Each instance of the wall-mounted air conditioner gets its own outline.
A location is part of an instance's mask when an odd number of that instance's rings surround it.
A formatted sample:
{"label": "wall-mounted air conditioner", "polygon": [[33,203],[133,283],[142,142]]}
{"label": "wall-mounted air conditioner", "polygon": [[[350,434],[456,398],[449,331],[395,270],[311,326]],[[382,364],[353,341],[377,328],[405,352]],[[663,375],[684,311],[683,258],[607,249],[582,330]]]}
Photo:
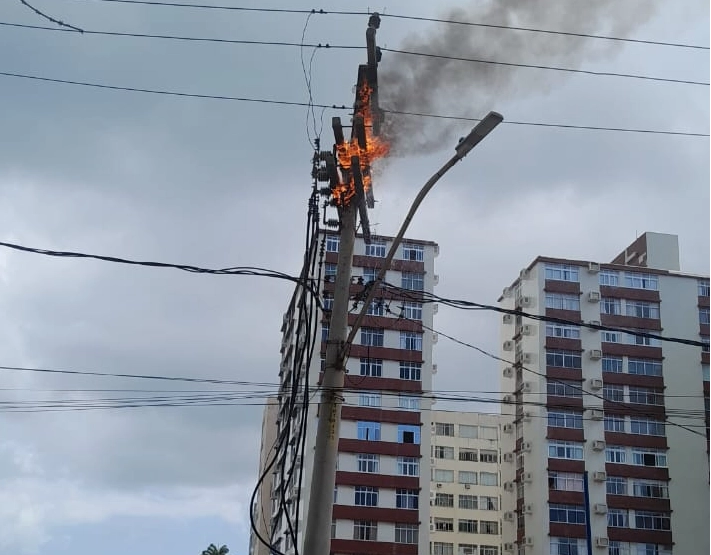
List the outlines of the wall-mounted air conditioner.
{"label": "wall-mounted air conditioner", "polygon": [[592,443],[592,449],[596,451],[601,451],[605,450],[606,445],[604,440],[594,440]]}
{"label": "wall-mounted air conditioner", "polygon": [[588,272],[591,273],[596,273],[600,271],[600,264],[596,262],[589,262],[588,265]]}
{"label": "wall-mounted air conditioner", "polygon": [[593,349],[589,351],[589,358],[592,360],[598,360],[602,358],[602,351],[598,349]]}
{"label": "wall-mounted air conditioner", "polygon": [[597,390],[602,389],[603,385],[603,379],[594,378],[590,380],[590,388],[594,390]]}
{"label": "wall-mounted air conditioner", "polygon": [[589,291],[587,297],[588,302],[595,303],[599,302],[600,300],[600,295],[599,291]]}
{"label": "wall-mounted air conditioner", "polygon": [[604,416],[604,412],[602,410],[596,409],[592,409],[590,412],[590,418],[593,420],[603,420]]}

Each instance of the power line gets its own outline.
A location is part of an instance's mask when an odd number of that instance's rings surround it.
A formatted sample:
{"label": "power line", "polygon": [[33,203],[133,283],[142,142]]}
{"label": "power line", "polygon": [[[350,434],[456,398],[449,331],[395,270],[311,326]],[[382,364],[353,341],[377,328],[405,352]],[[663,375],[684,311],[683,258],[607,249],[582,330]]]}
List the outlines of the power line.
{"label": "power line", "polygon": [[[45,82],[82,86],[119,91],[143,93],[181,97],[230,101],[236,101],[267,104],[306,107],[312,107],[337,110],[351,110],[345,105],[329,104],[318,104],[306,102],[284,101],[259,98],[254,98],[188,93],[157,89],[150,89],[120,86],[54,78],[0,71],[0,76],[19,78]],[[709,133],[703,133],[642,129],[578,125],[549,123],[541,122],[503,121],[503,125],[515,125],[570,129],[636,133],[696,137],[709,137]],[[393,110],[383,110],[387,113],[401,115],[475,122],[482,121],[477,118],[423,113]]]}
{"label": "power line", "polygon": [[[393,13],[381,13],[380,17],[425,22],[430,22],[505,30],[583,38],[669,47],[705,50],[709,50],[709,46],[692,44],[621,37],[606,35],[573,32],[527,27],[427,17]],[[170,7],[253,12],[296,14],[306,14],[360,16],[369,16],[373,12],[312,9],[288,9],[241,7],[225,5],[214,5],[194,3],[184,3],[150,0],[93,0],[105,2]]]}
{"label": "power line", "polygon": [[28,8],[41,17],[59,26],[66,28],[71,31],[76,32],[83,33],[82,29],[66,23],[60,20],[54,18],[44,13],[38,9],[31,5],[25,0],[19,0],[24,6]]}

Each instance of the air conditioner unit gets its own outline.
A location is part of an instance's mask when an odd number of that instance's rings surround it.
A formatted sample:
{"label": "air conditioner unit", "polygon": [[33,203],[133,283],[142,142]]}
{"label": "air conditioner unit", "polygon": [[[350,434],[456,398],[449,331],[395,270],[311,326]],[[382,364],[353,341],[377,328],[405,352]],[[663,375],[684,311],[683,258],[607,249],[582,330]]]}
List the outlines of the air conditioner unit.
{"label": "air conditioner unit", "polygon": [[533,537],[528,536],[526,537],[525,537],[523,541],[523,545],[528,547],[532,547],[534,542]]}
{"label": "air conditioner unit", "polygon": [[533,360],[533,356],[529,353],[523,353],[521,357],[521,363],[526,364],[530,364]]}
{"label": "air conditioner unit", "polygon": [[514,458],[514,457],[513,453],[510,453],[508,452],[503,454],[503,461],[506,462],[513,462]]}
{"label": "air conditioner unit", "polygon": [[588,301],[592,303],[596,303],[600,301],[600,293],[597,291],[590,291],[587,296]]}
{"label": "air conditioner unit", "polygon": [[437,333],[433,333],[432,336],[432,343],[435,344],[438,342],[438,335]]}
{"label": "air conditioner unit", "polygon": [[514,348],[514,342],[509,340],[510,341],[505,341],[503,344],[503,350],[506,351],[512,351]]}
{"label": "air conditioner unit", "polygon": [[512,543],[504,543],[503,546],[504,550],[507,551],[513,552],[514,550],[514,544]]}
{"label": "air conditioner unit", "polygon": [[[598,320],[593,320],[588,323],[591,325],[596,326],[600,326],[601,324],[602,323]],[[598,330],[591,328],[586,328],[590,331],[598,331]]]}
{"label": "air conditioner unit", "polygon": [[519,277],[521,280],[525,280],[529,278],[530,273],[528,269],[526,268],[525,268],[520,271]]}
{"label": "air conditioner unit", "polygon": [[607,479],[607,475],[605,471],[595,471],[597,472],[593,472],[593,480],[599,482],[605,482]]}
{"label": "air conditioner unit", "polygon": [[511,511],[506,511],[503,516],[504,520],[509,521],[513,521],[515,513]]}
{"label": "air conditioner unit", "polygon": [[603,386],[603,381],[602,379],[592,378],[594,379],[590,379],[590,388],[594,390],[598,390],[602,388]]}
{"label": "air conditioner unit", "polygon": [[595,546],[597,547],[604,548],[608,548],[609,546],[609,542],[608,538],[604,537],[596,537],[595,540]]}
{"label": "air conditioner unit", "polygon": [[533,298],[529,296],[522,296],[520,299],[520,306],[524,307],[528,307],[532,306],[533,302]]}
{"label": "air conditioner unit", "polygon": [[439,276],[438,274],[434,274],[433,277],[433,283],[434,285],[438,285],[439,281]]}
{"label": "air conditioner unit", "polygon": [[504,314],[502,320],[503,324],[511,324],[514,322],[513,315],[511,314]]}
{"label": "air conditioner unit", "polygon": [[604,412],[602,410],[596,409],[592,409],[590,412],[590,418],[593,420],[603,420],[604,416]]}
{"label": "air conditioner unit", "polygon": [[469,489],[471,488],[471,484],[467,483],[465,484],[464,485],[465,489]]}
{"label": "air conditioner unit", "polygon": [[607,514],[608,510],[608,508],[606,504],[602,503],[596,503],[598,504],[594,504],[594,510],[595,514]]}
{"label": "air conditioner unit", "polygon": [[502,399],[503,403],[506,404],[511,404],[515,402],[514,397],[511,395],[504,395]]}
{"label": "air conditioner unit", "polygon": [[524,507],[524,513],[527,514],[533,514],[533,504],[525,504]]}
{"label": "air conditioner unit", "polygon": [[505,367],[503,370],[503,377],[510,378],[512,378],[514,375],[514,371],[512,367]]}
{"label": "air conditioner unit", "polygon": [[432,373],[433,375],[437,373],[438,369],[438,365],[436,364],[432,364]]}
{"label": "air conditioner unit", "polygon": [[604,440],[594,440],[592,443],[592,449],[596,451],[601,451],[605,450],[606,445]]}
{"label": "air conditioner unit", "polygon": [[509,492],[514,490],[514,483],[509,481],[505,482],[504,481],[503,487],[505,491],[509,491]]}
{"label": "air conditioner unit", "polygon": [[596,262],[589,262],[588,265],[588,272],[591,273],[596,273],[600,271],[600,264]]}
{"label": "air conditioner unit", "polygon": [[521,328],[521,334],[524,335],[532,335],[533,331],[533,326],[532,326],[528,324],[524,324]]}
{"label": "air conditioner unit", "polygon": [[436,459],[434,458],[430,458],[430,461],[431,465],[434,465],[436,461]]}
{"label": "air conditioner unit", "polygon": [[504,424],[503,427],[503,432],[506,433],[513,433],[514,429],[514,428],[513,424],[509,424]]}
{"label": "air conditioner unit", "polygon": [[430,531],[435,531],[435,527],[434,524],[430,524]]}
{"label": "air conditioner unit", "polygon": [[521,392],[526,393],[530,393],[532,390],[532,386],[531,382],[524,382],[521,387]]}
{"label": "air conditioner unit", "polygon": [[438,304],[436,303],[435,302],[432,306],[433,314],[437,314],[438,312]]}
{"label": "air conditioner unit", "polygon": [[598,360],[602,358],[602,351],[598,349],[593,349],[589,351],[589,358],[592,360]]}
{"label": "air conditioner unit", "polygon": [[524,474],[523,472],[523,481],[527,483],[532,483],[533,481],[533,473],[529,472],[525,472]]}
{"label": "air conditioner unit", "polygon": [[533,446],[532,442],[525,441],[522,444],[521,450],[524,452],[529,452],[531,451]]}
{"label": "air conditioner unit", "polygon": [[436,486],[438,488],[442,488],[442,483],[437,483]]}

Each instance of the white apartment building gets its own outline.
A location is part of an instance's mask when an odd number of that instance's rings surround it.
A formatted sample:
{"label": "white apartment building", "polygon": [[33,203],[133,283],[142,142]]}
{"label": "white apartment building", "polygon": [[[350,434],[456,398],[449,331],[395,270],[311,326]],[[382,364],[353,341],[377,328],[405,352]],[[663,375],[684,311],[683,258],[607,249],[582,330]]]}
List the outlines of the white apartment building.
{"label": "white apartment building", "polygon": [[501,453],[500,448],[501,416],[496,414],[485,414],[466,412],[431,411],[431,463],[430,503],[431,507],[429,554],[434,555],[499,555],[501,551],[501,481],[500,471]]}
{"label": "white apartment building", "polygon": [[[515,315],[503,315],[501,356],[512,363],[501,365],[504,421],[502,438],[503,540],[504,553],[547,555],[585,555],[589,546],[594,555],[692,555],[709,552],[709,481],[708,450],[709,278],[680,272],[677,236],[646,232],[609,264],[592,261],[538,257],[525,269],[500,298],[501,307],[563,320],[559,322],[543,322]],[[703,347],[685,345],[619,331],[590,329],[576,325],[581,322],[703,342]]]}

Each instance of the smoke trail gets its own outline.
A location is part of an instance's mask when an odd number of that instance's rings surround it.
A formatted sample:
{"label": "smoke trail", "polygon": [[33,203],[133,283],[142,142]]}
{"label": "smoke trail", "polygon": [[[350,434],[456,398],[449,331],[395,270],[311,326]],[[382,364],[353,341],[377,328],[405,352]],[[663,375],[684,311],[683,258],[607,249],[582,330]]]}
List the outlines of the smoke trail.
{"label": "smoke trail", "polygon": [[[545,93],[563,80],[565,75],[541,70],[499,66],[384,52],[379,79],[381,107],[397,111],[481,117],[497,106],[497,100],[514,97],[527,97],[534,93]],[[438,24],[431,31],[421,34],[411,34],[405,38],[399,50],[510,62],[556,65],[578,68],[583,62],[613,55],[621,49],[618,42],[449,24]],[[652,0],[567,0],[493,0],[475,7],[451,9],[440,17],[444,19],[622,36],[628,35],[652,16],[657,2]],[[393,155],[430,153],[450,143],[461,129],[469,126],[453,121],[387,114],[383,132],[391,144]]]}

